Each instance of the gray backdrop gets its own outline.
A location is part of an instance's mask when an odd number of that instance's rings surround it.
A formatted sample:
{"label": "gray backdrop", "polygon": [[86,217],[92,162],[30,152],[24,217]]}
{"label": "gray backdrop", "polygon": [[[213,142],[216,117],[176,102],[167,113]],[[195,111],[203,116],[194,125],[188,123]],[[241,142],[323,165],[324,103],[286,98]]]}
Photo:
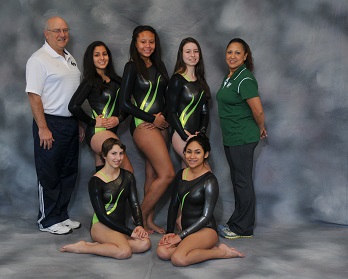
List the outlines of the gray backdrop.
{"label": "gray backdrop", "polygon": [[[220,196],[215,214],[218,221],[226,221],[234,206],[234,202],[228,167],[223,150],[216,105],[215,94],[227,70],[224,51],[228,41],[234,37],[244,38],[250,45],[253,52],[261,97],[264,107],[269,138],[258,145],[255,157],[255,185],[257,197],[257,224],[278,224],[320,221],[348,225],[347,161],[348,117],[347,76],[348,54],[347,28],[348,0],[304,0],[291,1],[269,0],[155,0],[151,1],[129,0],[108,1],[76,0],[72,1],[14,0],[0,2],[1,25],[0,108],[0,214],[4,216],[24,216],[36,220],[38,205],[36,179],[33,156],[33,142],[31,132],[32,117],[25,91],[25,64],[30,55],[44,44],[43,23],[49,16],[58,15],[66,19],[71,29],[71,40],[67,48],[75,56],[81,70],[83,54],[88,44],[95,40],[105,41],[113,53],[117,71],[121,75],[128,58],[128,52],[132,31],[138,24],[152,25],[160,35],[163,51],[163,58],[169,73],[172,73],[180,40],[190,35],[200,42],[205,62],[207,79],[212,91],[211,116],[209,131],[212,147],[210,162],[220,184]],[[92,212],[87,191],[87,183],[94,170],[93,156],[86,144],[82,142],[80,156],[80,171],[79,180],[71,204],[72,218],[89,220]],[[120,129],[119,135],[128,147],[128,153],[135,170],[140,200],[143,196],[144,164],[141,156],[133,143],[128,130],[129,119]],[[161,225],[165,225],[168,193],[161,202],[157,219]],[[178,159],[171,150],[173,160],[177,171],[179,167]]]}

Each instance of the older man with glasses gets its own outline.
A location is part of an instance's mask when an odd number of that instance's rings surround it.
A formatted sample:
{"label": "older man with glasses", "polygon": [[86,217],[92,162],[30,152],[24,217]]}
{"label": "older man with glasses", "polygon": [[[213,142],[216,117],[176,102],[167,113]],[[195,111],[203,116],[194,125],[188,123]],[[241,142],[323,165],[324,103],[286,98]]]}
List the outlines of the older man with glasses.
{"label": "older man with glasses", "polygon": [[84,132],[68,109],[68,104],[80,81],[80,72],[74,58],[65,48],[69,40],[69,28],[65,20],[59,17],[48,18],[44,31],[46,43],[30,57],[26,66],[26,88],[33,115],[33,130],[35,163],[38,182],[39,204],[38,225],[40,230],[56,234],[67,234],[80,227],[80,223],[69,218],[68,211],[68,205],[76,182],[78,167],[79,139],[83,140]]}

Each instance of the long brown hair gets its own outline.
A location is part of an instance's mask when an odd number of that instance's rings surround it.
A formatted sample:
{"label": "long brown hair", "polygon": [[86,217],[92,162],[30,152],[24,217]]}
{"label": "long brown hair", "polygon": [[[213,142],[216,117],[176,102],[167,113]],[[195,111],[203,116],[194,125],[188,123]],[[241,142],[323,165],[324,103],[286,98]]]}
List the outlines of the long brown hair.
{"label": "long brown hair", "polygon": [[205,92],[206,97],[209,99],[211,95],[210,93],[210,89],[205,79],[205,73],[204,62],[202,53],[201,48],[197,40],[191,37],[186,37],[188,38],[183,39],[180,44],[178,50],[176,63],[174,69],[174,73],[178,73],[181,74],[185,72],[187,68],[187,67],[183,59],[183,47],[188,43],[192,43],[196,44],[199,52],[199,60],[195,67],[195,74],[199,83],[203,88]]}
{"label": "long brown hair", "polygon": [[247,57],[244,63],[246,66],[246,68],[252,72],[254,70],[254,66],[252,54],[251,50],[249,46],[243,39],[239,38],[233,38],[228,44],[226,48],[226,51],[230,44],[235,43],[240,43],[242,46],[244,51],[247,55]]}

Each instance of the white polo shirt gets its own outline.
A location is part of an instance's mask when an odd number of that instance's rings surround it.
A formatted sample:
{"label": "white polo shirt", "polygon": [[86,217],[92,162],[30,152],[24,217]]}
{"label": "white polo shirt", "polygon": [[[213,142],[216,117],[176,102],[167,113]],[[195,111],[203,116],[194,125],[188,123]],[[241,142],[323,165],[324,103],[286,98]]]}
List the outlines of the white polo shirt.
{"label": "white polo shirt", "polygon": [[30,57],[26,66],[26,87],[25,91],[37,94],[41,96],[42,101],[45,113],[50,115],[63,116],[67,117],[72,115],[68,109],[68,105],[72,96],[79,85],[80,81],[80,73],[75,60],[71,54],[64,49],[65,57],[62,56],[52,49],[46,41],[45,44]]}

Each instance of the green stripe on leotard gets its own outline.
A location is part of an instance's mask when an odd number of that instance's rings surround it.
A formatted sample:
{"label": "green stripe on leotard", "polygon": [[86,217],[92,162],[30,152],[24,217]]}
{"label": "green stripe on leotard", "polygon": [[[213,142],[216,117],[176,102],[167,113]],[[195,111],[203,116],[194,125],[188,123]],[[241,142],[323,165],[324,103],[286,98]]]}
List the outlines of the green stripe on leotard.
{"label": "green stripe on leotard", "polygon": [[121,195],[124,190],[123,188],[122,190],[119,194],[113,207],[108,211],[107,212],[108,216],[109,215],[114,211],[116,210],[119,199]]}
{"label": "green stripe on leotard", "polygon": [[185,126],[189,118],[195,110],[201,99],[204,93],[204,91],[202,91],[200,95],[200,97],[196,104],[194,105],[188,113],[187,112],[190,108],[192,105],[194,101],[194,96],[192,96],[192,100],[191,101],[185,108],[182,112],[179,118],[179,119],[181,123],[182,127],[186,127]]}
{"label": "green stripe on leotard", "polygon": [[[190,192],[190,191],[186,193],[183,197],[181,203],[181,209],[180,207],[181,211],[182,211],[184,204],[185,199],[186,197]],[[186,180],[188,172],[188,168],[187,167],[184,171],[183,180]]]}
{"label": "green stripe on leotard", "polygon": [[[123,188],[122,190],[119,194],[114,205],[110,210],[106,212],[107,214],[108,215],[109,215],[116,210],[119,199],[124,190]],[[92,225],[100,221],[99,220],[96,215],[95,213],[94,213],[92,221]],[[102,172],[100,170],[98,173],[104,177],[108,183],[110,182],[109,178]],[[105,209],[107,209],[111,203],[113,197],[111,194],[110,201],[105,205]]]}
{"label": "green stripe on leotard", "polygon": [[[114,111],[115,107],[119,92],[119,88],[116,93],[116,96],[111,108],[108,114],[106,116],[106,113],[108,109],[109,105],[111,101],[111,97],[112,96],[108,95],[108,101],[104,107],[102,113],[102,118],[107,118],[111,117]],[[95,133],[97,133],[101,131],[105,131],[107,129],[102,127],[98,127],[96,128],[95,129]],[[98,115],[95,110],[92,110],[92,118],[94,119],[99,116]]]}
{"label": "green stripe on leotard", "polygon": [[[142,103],[139,108],[144,111],[147,112],[149,111],[156,99],[157,95],[158,88],[160,81],[161,75],[160,75],[157,80],[156,88],[151,100],[150,102],[146,107],[147,100],[149,99],[152,87],[152,83],[153,82],[149,81],[150,85],[149,89]],[[136,128],[139,125],[144,122],[143,120],[135,117],[134,118]],[[134,100],[134,102],[137,107],[137,104]]]}

